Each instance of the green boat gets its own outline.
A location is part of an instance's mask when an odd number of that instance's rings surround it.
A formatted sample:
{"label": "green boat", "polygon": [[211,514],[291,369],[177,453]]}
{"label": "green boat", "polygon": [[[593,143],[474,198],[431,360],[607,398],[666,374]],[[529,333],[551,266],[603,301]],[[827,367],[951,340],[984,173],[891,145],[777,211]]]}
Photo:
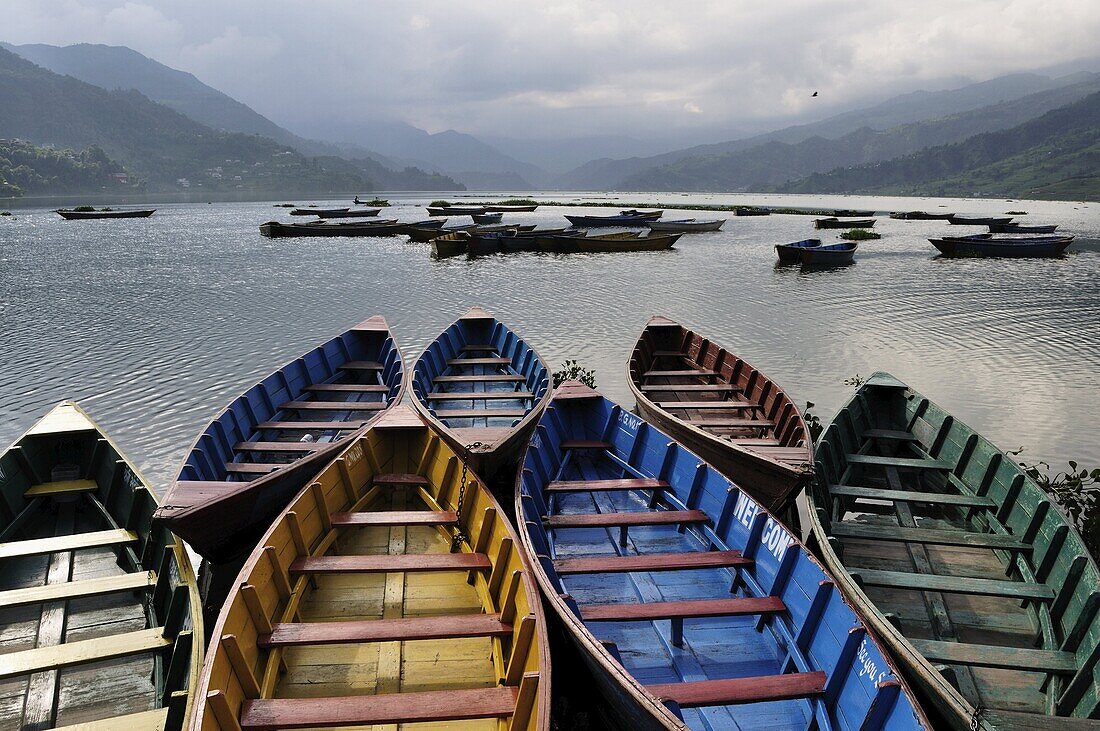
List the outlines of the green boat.
{"label": "green boat", "polygon": [[889,374],[877,373],[864,383],[822,434],[816,447],[816,480],[808,495],[812,536],[839,585],[882,637],[915,687],[927,696],[929,709],[942,713],[944,725],[960,729],[1098,729],[1100,714],[1100,621],[1100,573],[1076,529],[1050,496],[1023,473],[1013,459],[935,404]]}

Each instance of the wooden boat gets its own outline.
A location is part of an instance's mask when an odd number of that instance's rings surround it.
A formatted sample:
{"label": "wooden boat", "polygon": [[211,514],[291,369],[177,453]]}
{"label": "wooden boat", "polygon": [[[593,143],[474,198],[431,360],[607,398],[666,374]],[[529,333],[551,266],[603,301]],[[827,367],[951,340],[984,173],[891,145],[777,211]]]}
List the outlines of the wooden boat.
{"label": "wooden boat", "polygon": [[1067,236],[1041,236],[1010,238],[998,238],[990,236],[982,238],[950,238],[929,239],[931,243],[946,257],[1033,258],[1050,258],[1062,256],[1075,239],[1073,235]]}
{"label": "wooden boat", "polygon": [[454,205],[450,206],[431,206],[427,207],[428,216],[458,216],[480,214],[485,213],[487,209],[483,206],[463,206]]}
{"label": "wooden boat", "polygon": [[484,213],[472,214],[472,220],[477,224],[491,224],[500,223],[504,214],[500,212],[486,212]]}
{"label": "wooden boat", "polygon": [[504,213],[527,212],[533,212],[540,206],[537,204],[519,204],[515,205],[501,204],[486,204],[483,209],[488,212],[500,212]]}
{"label": "wooden boat", "polygon": [[605,253],[655,251],[670,249],[682,235],[681,233],[638,236],[630,232],[594,235],[573,234],[568,231],[562,234],[539,237],[540,250],[558,253]]}
{"label": "wooden boat", "polygon": [[817,447],[817,480],[809,495],[811,530],[826,564],[841,587],[888,646],[912,681],[956,729],[1095,729],[1100,712],[1096,663],[1100,653],[1100,572],[1074,527],[1053,500],[1015,464],[1014,460],[931,401],[887,373],[876,373],[861,387],[822,434]]}
{"label": "wooden boat", "polygon": [[488,232],[475,230],[468,233],[467,254],[471,256],[494,254],[504,252],[504,242],[517,236],[518,232],[514,229],[509,230]]}
{"label": "wooden boat", "polygon": [[325,222],[284,224],[276,221],[270,221],[260,225],[260,234],[272,238],[301,237],[380,237],[398,235],[406,232],[406,225],[398,223],[397,219],[365,222],[351,222],[329,223]]}
{"label": "wooden boat", "polygon": [[812,476],[813,442],[800,411],[779,385],[742,359],[699,334],[667,318],[658,316],[650,319],[635,344],[628,365],[629,385],[641,416],[700,455],[737,483],[768,510],[781,515]]}
{"label": "wooden boat", "polygon": [[1050,225],[1026,225],[1015,223],[1007,224],[991,224],[988,226],[990,233],[1011,234],[1053,234],[1058,228],[1058,224]]}
{"label": "wooden boat", "polygon": [[181,542],[169,532],[151,525],[157,502],[155,491],[112,441],[75,402],[60,402],[0,456],[0,625],[5,629],[0,644],[0,676],[4,689],[3,727],[19,729],[183,729],[190,714],[199,681],[204,639],[200,599],[192,566]]}
{"label": "wooden boat", "polygon": [[978,225],[985,226],[1003,224],[1008,224],[1012,222],[1012,217],[969,217],[954,215],[947,219],[950,224],[957,225]]}
{"label": "wooden boat", "polygon": [[440,259],[466,254],[469,240],[469,236],[468,232],[462,231],[455,231],[446,233],[431,239],[431,258]]}
{"label": "wooden boat", "polygon": [[66,220],[85,220],[108,219],[143,218],[149,217],[154,213],[156,209],[129,210],[116,210],[80,211],[72,209],[58,209],[54,211]]}
{"label": "wooden boat", "polygon": [[801,263],[801,249],[817,247],[822,245],[821,239],[807,239],[801,241],[785,244],[780,244],[775,246],[778,257],[780,263],[786,264]]}
{"label": "wooden boat", "polygon": [[566,215],[565,217],[573,227],[580,228],[613,227],[635,227],[640,228],[644,227],[646,222],[656,219],[640,215],[630,215],[621,214],[605,216],[583,215]]}
{"label": "wooden boat", "polygon": [[799,252],[802,266],[807,267],[828,267],[852,264],[858,247],[854,241],[804,248]]}
{"label": "wooden boat", "polygon": [[514,332],[480,307],[473,307],[428,345],[415,363],[410,380],[413,406],[456,452],[469,455],[468,462],[484,478],[493,479],[498,471],[508,467],[522,448],[550,397],[550,373],[538,353]]}
{"label": "wooden boat", "polygon": [[337,214],[348,211],[350,207],[334,208],[321,208],[310,206],[302,208],[294,208],[289,213],[294,216],[323,216],[329,214]]}
{"label": "wooden boat", "polygon": [[837,209],[833,211],[833,217],[842,218],[867,218],[875,216],[875,211],[870,210]]}
{"label": "wooden boat", "polygon": [[350,209],[342,211],[321,211],[316,214],[319,218],[325,219],[348,218],[357,218],[374,217],[378,215],[381,209],[379,208],[367,208],[365,209]]}
{"label": "wooden boat", "polygon": [[953,213],[932,213],[921,211],[912,211],[908,212],[895,212],[890,214],[890,218],[900,220],[949,220],[957,215]]}
{"label": "wooden boat", "polygon": [[294,359],[237,397],[204,429],[188,453],[157,514],[157,519],[186,540],[200,555],[215,563],[224,563],[250,551],[259,536],[311,476],[341,448],[345,436],[358,431],[372,419],[401,400],[404,387],[403,359],[384,318],[376,315]]}
{"label": "wooden boat", "polygon": [[697,220],[693,218],[673,221],[650,221],[645,224],[651,231],[689,233],[719,231],[726,219]]}
{"label": "wooden boat", "polygon": [[771,215],[771,211],[769,209],[765,208],[746,206],[739,206],[734,208],[734,215],[739,216],[764,216]]}
{"label": "wooden boat", "polygon": [[442,229],[447,220],[438,218],[430,220],[419,220],[402,224],[404,228],[402,233],[409,236],[411,240],[418,241],[420,240],[427,241],[431,238],[420,238],[424,235],[440,235],[443,233]]}
{"label": "wooden boat", "polygon": [[201,731],[363,726],[378,728],[429,728],[546,731],[550,724],[550,658],[545,620],[537,591],[506,514],[480,479],[466,469],[449,444],[406,407],[398,407],[349,444],[276,519],[242,568],[235,588],[215,624],[191,729]]}
{"label": "wooden boat", "polygon": [[656,220],[661,218],[663,214],[664,210],[648,211],[642,211],[634,209],[630,209],[626,210],[620,211],[620,215],[627,216],[632,216],[642,218],[648,220]]}
{"label": "wooden boat", "polygon": [[815,229],[850,229],[859,228],[866,229],[871,228],[876,224],[876,219],[857,219],[843,220],[834,217],[830,218],[815,219],[814,223]]}
{"label": "wooden boat", "polygon": [[930,727],[906,685],[856,612],[835,589],[833,579],[802,544],[747,493],[661,431],[579,383],[567,382],[558,389],[526,452],[516,484],[516,509],[522,543],[547,602],[553,607],[623,729],[889,729],[897,731]]}
{"label": "wooden boat", "polygon": [[572,230],[564,228],[544,229],[535,228],[529,231],[517,230],[516,236],[502,239],[501,243],[505,253],[534,252],[540,250],[539,241],[549,236],[560,235]]}

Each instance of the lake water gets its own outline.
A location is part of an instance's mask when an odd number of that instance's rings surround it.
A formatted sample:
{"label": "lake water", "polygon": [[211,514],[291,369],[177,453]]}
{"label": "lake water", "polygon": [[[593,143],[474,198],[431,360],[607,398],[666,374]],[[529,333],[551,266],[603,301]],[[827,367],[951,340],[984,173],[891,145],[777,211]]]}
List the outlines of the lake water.
{"label": "lake water", "polygon": [[[265,220],[290,218],[271,203],[164,204],[151,219],[67,223],[45,208],[12,208],[16,216],[0,218],[0,441],[8,443],[57,400],[75,397],[102,424],[162,491],[201,427],[232,398],[267,373],[308,348],[372,314],[385,314],[410,364],[439,331],[474,304],[482,305],[523,334],[553,368],[569,357],[596,371],[599,388],[608,396],[630,405],[625,362],[644,321],[657,312],[681,320],[749,360],[779,382],[799,404],[813,400],[816,414],[827,420],[852,391],[844,379],[887,369],[1005,448],[1025,447],[1025,457],[1100,466],[1100,245],[1100,204],[834,197],[638,194],[621,196],[624,203],[737,203],[902,210],[945,210],[988,215],[1027,209],[1027,223],[1056,223],[1085,240],[1077,253],[1060,260],[942,260],[926,240],[929,235],[981,231],[878,217],[883,240],[861,243],[856,264],[844,269],[809,273],[775,266],[774,244],[815,236],[810,216],[751,217],[671,211],[665,217],[730,217],[721,233],[684,236],[673,251],[624,255],[519,255],[432,262],[426,245],[390,239],[264,239],[256,227]],[[398,197],[382,216],[408,220],[422,218],[429,195]],[[541,207],[536,213],[507,215],[506,221],[564,226],[562,215],[586,209]]]}

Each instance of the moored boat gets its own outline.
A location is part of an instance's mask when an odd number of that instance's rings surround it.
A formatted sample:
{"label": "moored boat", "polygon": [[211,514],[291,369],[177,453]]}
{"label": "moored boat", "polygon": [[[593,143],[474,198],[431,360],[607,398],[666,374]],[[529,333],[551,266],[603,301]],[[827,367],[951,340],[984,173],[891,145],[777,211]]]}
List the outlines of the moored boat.
{"label": "moored boat", "polygon": [[651,317],[634,346],[628,365],[628,382],[641,416],[707,460],[774,514],[782,516],[812,475],[813,445],[802,414],[780,386],[750,364],[700,334],[663,316]]}
{"label": "moored boat", "polygon": [[442,229],[447,219],[436,218],[438,219],[422,220],[402,224],[403,228],[402,233],[409,236],[412,240],[419,240],[422,234],[436,233],[437,235],[443,233]]}
{"label": "moored boat", "polygon": [[972,217],[952,215],[947,219],[950,224],[957,225],[979,225],[983,226],[1008,224],[1013,221],[1012,217]]}
{"label": "moored boat", "polygon": [[374,217],[378,215],[381,209],[379,208],[367,208],[365,209],[350,209],[342,211],[319,211],[315,214],[320,218],[324,219],[347,218],[359,218]]}
{"label": "moored boat", "polygon": [[31,729],[63,727],[86,729],[140,728],[177,731],[184,727],[196,698],[204,643],[201,606],[194,573],[183,544],[170,533],[151,524],[158,500],[152,487],[112,441],[75,402],[60,402],[0,456],[0,611],[5,632],[0,642],[0,679],[5,689],[4,728]]}
{"label": "moored boat", "polygon": [[365,222],[348,222],[330,223],[322,221],[315,223],[294,223],[288,224],[275,221],[270,221],[260,225],[260,234],[270,238],[311,237],[382,237],[402,234],[406,232],[406,224],[400,224],[396,219]]}
{"label": "moored boat", "polygon": [[724,223],[725,219],[700,220],[692,218],[672,221],[650,221],[645,224],[651,231],[689,233],[719,231]]}
{"label": "moored boat", "polygon": [[307,479],[341,448],[341,440],[399,402],[404,388],[403,360],[384,318],[375,316],[314,348],[274,372],[233,400],[202,432],[185,458],[177,478],[170,486],[156,518],[186,540],[203,558],[222,564],[246,553]]}
{"label": "moored boat", "polygon": [[480,307],[472,307],[433,341],[417,359],[410,380],[413,406],[447,441],[459,454],[468,454],[470,463],[484,479],[492,479],[500,469],[509,465],[521,449],[550,397],[550,372],[536,351],[514,332]]}
{"label": "moored boat", "polygon": [[558,253],[607,253],[657,251],[670,249],[682,235],[681,233],[664,234],[650,234],[646,236],[639,236],[629,232],[593,235],[573,234],[567,231],[561,234],[540,237],[539,242],[540,250]]}
{"label": "moored boat", "polygon": [[737,216],[764,216],[771,215],[771,211],[766,208],[747,206],[738,206],[734,208],[734,214]]}
{"label": "moored boat", "polygon": [[890,214],[890,218],[900,220],[949,220],[957,215],[954,213],[931,213],[923,211],[911,211],[907,212],[894,212]]}
{"label": "moored boat", "polygon": [[801,265],[807,267],[820,266],[824,267],[845,265],[853,263],[855,253],[858,247],[854,241],[841,243],[802,248],[799,252]]}
{"label": "moored boat", "polygon": [[505,247],[504,242],[515,238],[518,232],[514,228],[509,230],[486,232],[476,230],[469,232],[466,253],[471,256],[494,254],[503,252]]}
{"label": "moored boat", "polygon": [[1054,234],[1058,227],[1058,224],[1046,225],[1027,225],[1015,223],[1009,223],[1007,224],[991,224],[987,227],[991,233],[1010,234]]}
{"label": "moored boat", "polygon": [[353,441],[281,513],[253,551],[215,625],[191,729],[205,731],[361,726],[445,728],[546,731],[550,724],[550,658],[545,620],[538,593],[505,512],[476,474],[466,471],[460,455],[407,407],[398,407]]}
{"label": "moored boat", "polygon": [[550,236],[564,234],[571,229],[564,228],[544,229],[535,228],[529,231],[517,230],[516,236],[502,240],[503,249],[506,253],[533,252],[540,250],[539,241]]}
{"label": "moored boat", "polygon": [[876,220],[872,218],[868,219],[852,219],[844,220],[833,217],[814,220],[814,225],[816,229],[842,229],[859,228],[866,229],[871,228],[875,225]]}
{"label": "moored boat", "polygon": [[483,205],[485,211],[492,212],[502,212],[506,213],[525,212],[533,212],[540,206],[537,204],[490,204]]}
{"label": "moored boat", "polygon": [[620,210],[620,215],[638,217],[647,220],[657,220],[661,218],[664,212],[663,210],[647,211],[642,211],[635,209]]}
{"label": "moored boat", "polygon": [[611,227],[630,227],[643,228],[647,222],[656,219],[645,215],[623,214],[605,216],[591,215],[565,215],[565,217],[573,227],[580,228]]}
{"label": "moored boat", "polygon": [[858,390],[827,427],[816,445],[817,479],[808,496],[812,534],[830,571],[917,686],[955,729],[1082,729],[1095,727],[1100,710],[1097,661],[1100,656],[1100,572],[1072,523],[1050,497],[1006,454],[930,400],[887,373],[875,373]]}
{"label": "moored boat", "polygon": [[488,210],[483,206],[468,206],[453,205],[449,206],[431,206],[427,207],[428,216],[458,216],[480,214],[484,213]]}
{"label": "moored boat", "polygon": [[945,257],[996,258],[1052,258],[1062,256],[1074,240],[1075,236],[1035,236],[1010,238],[987,235],[980,237],[947,237],[928,240]]}
{"label": "moored boat", "polygon": [[503,212],[486,212],[482,213],[472,214],[472,220],[477,224],[491,224],[500,223],[503,216]]}
{"label": "moored boat", "polygon": [[431,249],[431,258],[440,259],[466,254],[470,235],[465,231],[450,231],[430,239]]}
{"label": "moored boat", "polygon": [[904,730],[930,728],[908,688],[874,638],[810,552],[746,492],[661,431],[579,383],[567,382],[558,389],[527,449],[516,483],[516,511],[520,537],[546,601],[555,610],[623,729],[831,728]]}
{"label": "moored boat", "polygon": [[109,209],[97,210],[58,209],[54,211],[66,220],[85,220],[108,219],[143,218],[149,217],[154,213],[156,209],[127,210],[107,210]]}
{"label": "moored boat", "polygon": [[789,264],[801,262],[801,249],[810,248],[821,246],[822,244],[821,239],[808,239],[786,244],[779,244],[775,246],[778,257],[780,263]]}
{"label": "moored boat", "polygon": [[833,211],[833,217],[843,218],[848,217],[865,218],[875,216],[875,211],[871,210],[837,209]]}
{"label": "moored boat", "polygon": [[290,211],[290,215],[297,216],[321,216],[333,214],[338,214],[349,211],[350,207],[334,208],[322,208],[310,206],[302,208],[295,208]]}

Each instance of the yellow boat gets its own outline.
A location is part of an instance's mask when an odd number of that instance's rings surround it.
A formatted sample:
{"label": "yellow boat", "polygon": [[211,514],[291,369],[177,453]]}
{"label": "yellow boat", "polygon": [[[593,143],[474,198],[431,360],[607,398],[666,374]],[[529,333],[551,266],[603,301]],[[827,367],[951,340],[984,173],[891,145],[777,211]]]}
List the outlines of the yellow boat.
{"label": "yellow boat", "polygon": [[178,730],[186,726],[202,664],[202,611],[193,570],[182,543],[166,529],[151,527],[157,498],[133,464],[75,402],[61,402],[0,455],[0,687],[3,698],[0,728],[106,731],[111,729]]}
{"label": "yellow boat", "polygon": [[439,435],[407,408],[398,406],[353,440],[293,501],[272,526],[246,562],[214,628],[199,689],[203,701],[192,719],[192,729],[226,730],[422,724],[424,729],[547,730],[550,713],[549,653],[542,607],[509,521],[489,491]]}

